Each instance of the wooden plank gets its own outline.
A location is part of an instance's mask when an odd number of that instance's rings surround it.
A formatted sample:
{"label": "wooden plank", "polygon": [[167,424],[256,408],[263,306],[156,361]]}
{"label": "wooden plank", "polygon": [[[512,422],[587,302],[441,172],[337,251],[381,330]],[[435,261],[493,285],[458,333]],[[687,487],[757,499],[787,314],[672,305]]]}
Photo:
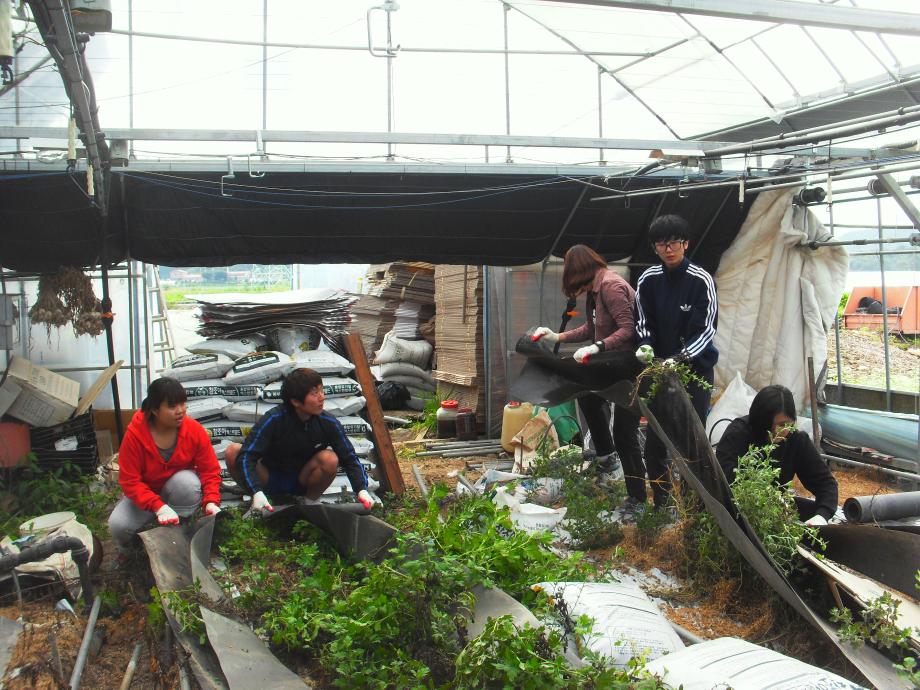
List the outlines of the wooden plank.
{"label": "wooden plank", "polygon": [[119,359],[102,372],[80,400],[73,416],[78,416],[85,413],[93,403],[120,367],[125,362]]}
{"label": "wooden plank", "polygon": [[355,367],[354,375],[360,385],[366,401],[366,407],[378,456],[378,466],[380,473],[381,489],[400,495],[405,492],[405,484],[403,479],[385,420],[362,341],[359,333],[349,333],[344,338],[344,344],[350,359]]}

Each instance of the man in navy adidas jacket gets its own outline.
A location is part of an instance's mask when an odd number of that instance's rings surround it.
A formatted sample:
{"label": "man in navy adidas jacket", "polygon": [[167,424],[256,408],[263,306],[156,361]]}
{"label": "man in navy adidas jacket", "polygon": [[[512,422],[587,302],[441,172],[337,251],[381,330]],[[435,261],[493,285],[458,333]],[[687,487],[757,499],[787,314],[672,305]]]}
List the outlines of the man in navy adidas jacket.
{"label": "man in navy adidas jacket", "polygon": [[[643,363],[649,363],[653,357],[686,363],[696,375],[711,385],[718,352],[713,342],[717,324],[717,299],[715,285],[711,275],[684,256],[688,247],[689,225],[681,216],[667,215],[656,218],[651,224],[648,237],[661,263],[646,270],[639,279],[636,290],[636,328],[639,346],[635,356]],[[656,506],[665,505],[670,487],[665,447],[655,434],[649,431],[645,448],[645,462]],[[691,383],[687,389],[694,408],[704,424],[709,410],[710,390]]]}

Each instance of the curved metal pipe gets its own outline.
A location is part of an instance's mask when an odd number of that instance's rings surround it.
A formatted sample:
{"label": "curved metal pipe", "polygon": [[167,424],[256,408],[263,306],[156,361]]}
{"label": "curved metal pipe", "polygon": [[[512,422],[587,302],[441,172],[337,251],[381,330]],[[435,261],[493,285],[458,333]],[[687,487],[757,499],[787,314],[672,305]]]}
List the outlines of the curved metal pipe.
{"label": "curved metal pipe", "polygon": [[89,553],[84,543],[79,538],[61,535],[52,539],[43,541],[33,546],[28,547],[15,554],[10,554],[0,557],[0,573],[9,572],[21,564],[45,560],[52,555],[71,551],[71,557],[77,566],[81,584],[86,602],[92,602],[94,597],[93,587],[89,575],[88,567]]}

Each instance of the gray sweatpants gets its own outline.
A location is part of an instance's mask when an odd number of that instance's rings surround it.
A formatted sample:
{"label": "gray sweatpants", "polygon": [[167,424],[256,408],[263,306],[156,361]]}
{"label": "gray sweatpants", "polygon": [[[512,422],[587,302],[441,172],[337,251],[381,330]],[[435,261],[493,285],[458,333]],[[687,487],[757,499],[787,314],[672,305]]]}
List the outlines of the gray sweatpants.
{"label": "gray sweatpants", "polygon": [[[112,511],[109,520],[109,529],[112,537],[123,550],[136,546],[136,536],[138,532],[156,520],[156,514],[150,511],[142,510],[129,497],[123,496]],[[190,517],[199,506],[202,499],[201,481],[193,470],[181,470],[174,475],[164,484],[159,496],[181,517]]]}

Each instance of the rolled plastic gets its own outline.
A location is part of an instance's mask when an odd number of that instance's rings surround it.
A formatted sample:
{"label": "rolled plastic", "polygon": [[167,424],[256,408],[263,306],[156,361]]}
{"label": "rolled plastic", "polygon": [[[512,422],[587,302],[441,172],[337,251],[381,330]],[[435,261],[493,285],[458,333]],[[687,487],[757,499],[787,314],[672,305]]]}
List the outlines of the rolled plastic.
{"label": "rolled plastic", "polygon": [[851,497],[846,499],[843,509],[846,519],[850,522],[865,523],[914,517],[920,517],[920,491],[891,494]]}

